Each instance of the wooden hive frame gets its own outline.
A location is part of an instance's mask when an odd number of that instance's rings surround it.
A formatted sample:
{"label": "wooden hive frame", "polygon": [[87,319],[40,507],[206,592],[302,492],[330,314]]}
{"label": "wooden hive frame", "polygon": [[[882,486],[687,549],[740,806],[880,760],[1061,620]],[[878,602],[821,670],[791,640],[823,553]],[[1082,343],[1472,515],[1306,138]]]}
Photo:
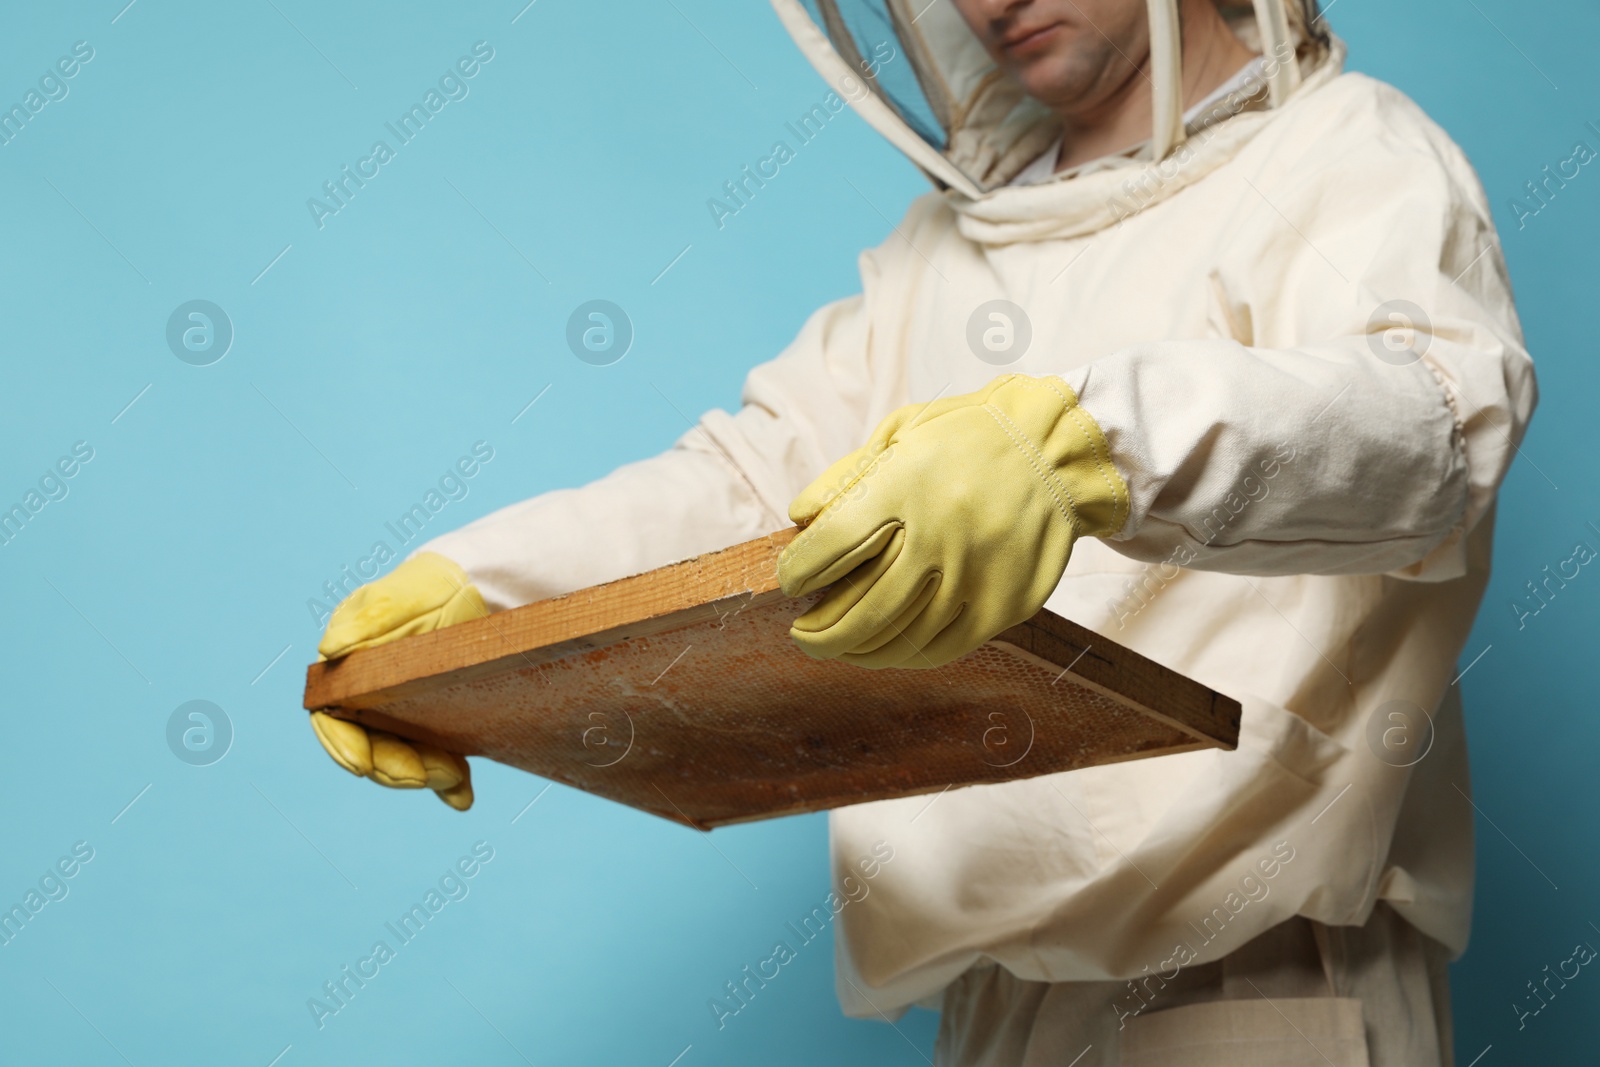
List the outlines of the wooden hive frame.
{"label": "wooden hive frame", "polygon": [[482,755],[701,829],[848,804],[1005,781],[1117,761],[1238,744],[1240,704],[1045,609],[958,661],[935,670],[872,670],[806,657],[787,637],[788,622],[814,598],[791,601],[778,588],[776,558],[798,531],[790,529],[660,569],[310,665],[304,706],[469,755]]}

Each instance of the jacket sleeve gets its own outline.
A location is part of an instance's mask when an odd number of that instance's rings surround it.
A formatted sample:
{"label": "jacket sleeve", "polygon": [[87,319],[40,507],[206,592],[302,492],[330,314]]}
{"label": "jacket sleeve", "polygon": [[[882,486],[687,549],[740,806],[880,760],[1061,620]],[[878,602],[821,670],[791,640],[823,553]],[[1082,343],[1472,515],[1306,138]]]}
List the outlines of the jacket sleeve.
{"label": "jacket sleeve", "polygon": [[1318,157],[1247,176],[1227,253],[1205,292],[1218,332],[1216,339],[1136,344],[1066,376],[1104,430],[1133,497],[1130,518],[1110,544],[1127,556],[1203,569],[1259,575],[1388,573],[1419,580],[1445,580],[1465,572],[1464,537],[1489,509],[1535,405],[1536,389],[1489,210],[1468,163],[1441,132],[1356,148],[1329,143]]}
{"label": "jacket sleeve", "polygon": [[[585,487],[552,491],[493,513],[421,547],[460,563],[493,610],[501,610],[622,577],[743,541],[785,527],[787,502],[835,457],[856,446],[865,435],[871,395],[886,385],[875,367],[864,295],[825,306],[809,319],[794,342],[779,358],[754,368],[745,380],[739,412],[709,411],[665,453],[623,466]],[[870,252],[862,257],[863,286],[871,287],[875,273]]]}

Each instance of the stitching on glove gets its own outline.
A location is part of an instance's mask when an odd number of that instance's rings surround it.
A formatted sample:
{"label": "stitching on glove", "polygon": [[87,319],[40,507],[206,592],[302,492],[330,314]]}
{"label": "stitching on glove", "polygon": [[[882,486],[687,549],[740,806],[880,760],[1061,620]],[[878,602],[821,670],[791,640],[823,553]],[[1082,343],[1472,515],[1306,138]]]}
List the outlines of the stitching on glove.
{"label": "stitching on glove", "polygon": [[[1079,407],[1074,406],[1066,411],[1068,416],[1088,441],[1095,468],[1107,485],[1112,499],[1111,533],[1117,533],[1125,524],[1132,505],[1127,492],[1118,488],[1119,483],[1125,484],[1108,457],[1103,461],[1094,436],[1084,421],[1093,419]],[[1107,474],[1107,466],[1110,466],[1112,474]]]}
{"label": "stitching on glove", "polygon": [[[1109,454],[1109,443],[1103,455],[1099,443],[1105,439],[1101,430],[1098,441],[1083,420],[1094,420],[1082,408],[1081,403],[1075,392],[1062,381],[1059,390],[1056,385],[1057,379],[1046,377],[1039,380],[1059,397],[1065,406],[1065,412],[1084,435],[1090,447],[1097,471],[1107,483],[1112,495],[1113,510],[1112,515],[1113,532],[1119,531],[1126,522],[1131,510],[1131,497],[1123,480]],[[1115,477],[1105,474],[1108,465]],[[1117,483],[1122,483],[1123,488],[1119,491]],[[1118,520],[1119,507],[1123,516]]]}
{"label": "stitching on glove", "polygon": [[1045,483],[1047,489],[1053,486],[1052,493],[1065,498],[1067,510],[1071,512],[1069,519],[1076,533],[1081,534],[1083,525],[1080,519],[1078,506],[1070,491],[1060,477],[1040,446],[1028,435],[1024,429],[1003,410],[993,405],[985,405],[985,409],[991,414],[1011,438],[1014,445],[1027,459],[1041,481]]}
{"label": "stitching on glove", "polygon": [[[992,405],[985,404],[982,409],[991,415],[1019,452],[1034,470],[1039,480],[1054,500],[1057,507],[1076,535],[1081,535],[1083,526],[1077,515],[1070,493],[1049,468],[1048,464],[1037,462],[1035,457],[1043,458],[1036,445],[1018,428],[1015,434],[1007,425],[1009,418]],[[1062,496],[1067,498],[1063,505]]]}

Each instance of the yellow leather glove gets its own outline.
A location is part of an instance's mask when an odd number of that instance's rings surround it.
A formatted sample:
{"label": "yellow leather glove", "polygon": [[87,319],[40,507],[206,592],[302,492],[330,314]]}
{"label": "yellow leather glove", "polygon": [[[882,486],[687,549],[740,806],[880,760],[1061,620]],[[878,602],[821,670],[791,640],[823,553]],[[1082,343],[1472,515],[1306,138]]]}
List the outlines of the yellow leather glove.
{"label": "yellow leather glove", "polygon": [[[460,566],[435,553],[422,553],[396,567],[393,572],[356,590],[334,610],[318,650],[324,659],[334,659],[361,649],[488,615],[483,599]],[[325,750],[345,770],[392,788],[432,788],[446,804],[465,812],[474,801],[469,766],[462,756],[380,731],[370,731],[358,724],[316,711],[311,713],[311,726]]]}
{"label": "yellow leather glove", "polygon": [[1006,375],[975,393],[900,408],[881,422],[866,445],[835,463],[790,503],[790,519],[807,527],[779,557],[779,579],[785,594],[799,596],[832,585],[821,601],[794,621],[790,635],[808,655],[871,667],[937,668],[1036,613],[1056,587],[1078,536],[1107,536],[1121,529],[1129,513],[1129,489],[1112,464],[1104,434],[1067,385],[1057,377]]}

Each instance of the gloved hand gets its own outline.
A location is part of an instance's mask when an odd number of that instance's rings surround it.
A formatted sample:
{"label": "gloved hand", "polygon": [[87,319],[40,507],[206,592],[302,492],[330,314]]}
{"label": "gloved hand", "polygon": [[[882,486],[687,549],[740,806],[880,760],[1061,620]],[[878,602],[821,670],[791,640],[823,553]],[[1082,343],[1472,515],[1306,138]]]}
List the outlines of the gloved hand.
{"label": "gloved hand", "polygon": [[[422,553],[400,564],[393,572],[356,590],[334,610],[318,650],[324,659],[334,659],[361,649],[488,615],[483,599],[460,566],[435,553]],[[313,710],[310,724],[327,753],[344,769],[392,788],[432,788],[449,806],[465,812],[474,802],[469,767],[464,757],[380,731],[370,731],[356,723]]]}
{"label": "gloved hand", "polygon": [[866,445],[835,463],[790,503],[790,518],[805,527],[778,560],[782,591],[794,597],[833,584],[820,602],[795,620],[790,635],[808,655],[871,667],[937,667],[960,657],[1003,630],[1034,615],[1057,585],[1078,536],[1109,536],[1123,527],[1129,512],[1129,490],[1112,463],[1102,430],[1060,378],[1006,375],[976,393],[903,407],[884,419]]}

